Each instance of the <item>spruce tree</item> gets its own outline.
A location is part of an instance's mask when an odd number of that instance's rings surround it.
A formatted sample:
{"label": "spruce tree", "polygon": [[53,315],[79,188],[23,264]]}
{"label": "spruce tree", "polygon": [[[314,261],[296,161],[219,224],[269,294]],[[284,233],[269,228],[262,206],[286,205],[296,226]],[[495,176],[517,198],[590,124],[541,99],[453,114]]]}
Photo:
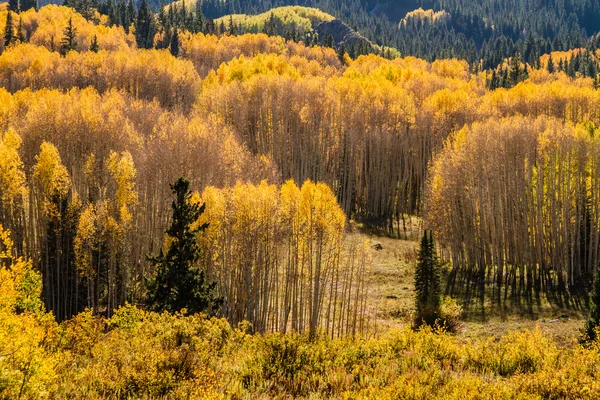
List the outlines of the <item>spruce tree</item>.
{"label": "spruce tree", "polygon": [[555,72],[555,68],[553,60],[551,55],[550,54],[548,61],[547,69],[549,73],[553,73]]}
{"label": "spruce tree", "polygon": [[170,244],[166,254],[160,251],[159,255],[147,259],[156,267],[156,278],[148,286],[148,305],[155,311],[177,312],[185,307],[190,313],[203,312],[214,315],[222,301],[215,294],[216,284],[207,282],[204,271],[196,265],[200,254],[200,249],[197,243],[197,233],[204,231],[208,226],[208,222],[196,228],[192,228],[204,211],[206,206],[191,202],[192,193],[189,189],[189,181],[181,176],[171,187],[176,199],[172,204],[172,223],[166,232],[170,239]]}
{"label": "spruce tree", "polygon": [[513,86],[517,84],[521,80],[522,70],[521,72],[520,60],[520,56],[517,52],[513,57],[511,61],[510,72],[510,79],[511,83]]}
{"label": "spruce tree", "polygon": [[205,19],[204,14],[203,14],[201,6],[202,2],[197,0],[196,5],[194,23],[194,32],[197,33],[204,33],[205,31]]}
{"label": "spruce tree", "polygon": [[338,49],[337,51],[337,55],[341,63],[344,64],[344,57],[346,53],[346,50],[344,44],[341,44]]}
{"label": "spruce tree", "polygon": [[154,20],[154,16],[150,10],[146,1],[147,0],[142,0],[135,23],[136,40],[139,48],[149,49],[154,47],[154,43],[155,25]]}
{"label": "spruce tree", "polygon": [[19,13],[20,11],[21,6],[20,4],[20,0],[9,0],[8,5],[8,10],[14,12]]}
{"label": "spruce tree", "polygon": [[6,21],[5,27],[4,42],[4,48],[6,48],[12,44],[15,40],[16,38],[14,34],[14,29],[12,15],[12,11],[8,11]]}
{"label": "spruce tree", "polygon": [[436,253],[434,241],[432,232],[429,236],[425,230],[420,245],[415,272],[416,310],[416,314],[415,326],[417,327],[423,324],[434,325],[440,315],[441,293],[441,277],[440,264]]}
{"label": "spruce tree", "polygon": [[61,44],[60,51],[61,55],[65,56],[69,51],[73,51],[77,50],[77,44],[76,37],[77,29],[73,27],[72,21],[72,17],[71,17],[67,26],[63,32],[63,37],[61,40]]}
{"label": "spruce tree", "polygon": [[90,45],[90,51],[97,53],[99,51],[99,47],[97,39],[97,35],[94,35],[94,36]]}
{"label": "spruce tree", "polygon": [[23,21],[22,16],[20,16],[18,28],[17,26],[17,33],[16,35],[19,41],[19,42],[23,43],[26,42],[26,39],[23,27]]}
{"label": "spruce tree", "polygon": [[176,29],[171,37],[169,48],[171,53],[174,57],[178,57],[179,53],[180,42],[179,41],[178,29]]}
{"label": "spruce tree", "polygon": [[597,338],[596,330],[600,327],[600,268],[597,268],[595,280],[593,289],[590,300],[590,315],[588,320],[586,323],[585,328],[581,330],[582,335],[581,340],[583,342],[588,342],[596,340]]}
{"label": "spruce tree", "polygon": [[36,0],[21,0],[20,3],[20,12],[23,12],[28,10],[32,8],[36,10],[38,9],[38,1]]}

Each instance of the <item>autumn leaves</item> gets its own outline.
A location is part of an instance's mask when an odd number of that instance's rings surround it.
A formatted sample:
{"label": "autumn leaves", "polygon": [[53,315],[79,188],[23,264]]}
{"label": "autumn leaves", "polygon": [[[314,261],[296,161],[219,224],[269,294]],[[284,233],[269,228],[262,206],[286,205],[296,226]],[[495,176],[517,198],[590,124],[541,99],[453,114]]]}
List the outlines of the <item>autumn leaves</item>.
{"label": "autumn leaves", "polygon": [[370,269],[369,247],[344,244],[346,218],[330,188],[326,184],[307,181],[299,188],[291,179],[279,188],[264,181],[257,185],[239,183],[229,189],[206,188],[201,197],[206,206],[205,218],[211,225],[200,238],[202,252],[201,261],[211,277],[218,282],[220,292],[227,300],[221,313],[234,325],[247,320],[255,331],[305,332],[313,336],[319,331],[330,337],[365,332],[368,327],[366,311],[366,275]]}

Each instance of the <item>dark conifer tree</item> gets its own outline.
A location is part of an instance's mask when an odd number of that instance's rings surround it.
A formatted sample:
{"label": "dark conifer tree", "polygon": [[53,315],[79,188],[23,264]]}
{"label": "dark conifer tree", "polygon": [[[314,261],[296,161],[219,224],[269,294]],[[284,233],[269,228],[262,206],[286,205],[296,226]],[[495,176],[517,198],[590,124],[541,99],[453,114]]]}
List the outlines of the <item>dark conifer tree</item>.
{"label": "dark conifer tree", "polygon": [[522,72],[521,69],[520,56],[517,52],[513,57],[511,61],[509,76],[511,85],[513,86],[517,84],[521,79]]}
{"label": "dark conifer tree", "polygon": [[236,35],[236,26],[233,20],[233,18],[230,14],[229,19],[228,27],[228,31],[232,36],[235,35]]}
{"label": "dark conifer tree", "polygon": [[197,33],[204,33],[205,31],[205,17],[202,11],[202,7],[201,6],[202,2],[197,0],[196,4],[194,20],[194,32]]}
{"label": "dark conifer tree", "polygon": [[12,44],[17,39],[14,33],[14,28],[13,24],[12,11],[9,11],[7,14],[4,37],[4,48],[6,48]]}
{"label": "dark conifer tree", "polygon": [[133,0],[129,0],[127,4],[126,20],[125,23],[127,27],[131,26],[135,22],[136,12],[135,6]]}
{"label": "dark conifer tree", "polygon": [[147,0],[142,0],[135,23],[136,33],[136,40],[139,48],[149,49],[153,48],[154,42],[155,26],[153,13],[150,10],[146,1]]}
{"label": "dark conifer tree", "polygon": [[24,33],[23,25],[23,21],[21,15],[19,19],[19,24],[17,28],[17,35],[16,35],[19,41],[19,42],[23,43],[26,42],[25,31]]}
{"label": "dark conifer tree", "polygon": [[97,39],[97,35],[94,35],[94,36],[90,45],[90,51],[97,53],[99,51],[99,47]]}
{"label": "dark conifer tree", "polygon": [[179,53],[180,44],[179,40],[178,29],[175,29],[175,30],[171,37],[169,48],[171,53],[174,57],[178,57]]}
{"label": "dark conifer tree", "polygon": [[19,13],[21,8],[20,1],[21,0],[9,0],[8,5],[8,10],[18,13]]}
{"label": "dark conifer tree", "polygon": [[36,0],[21,0],[20,3],[20,11],[23,12],[28,10],[32,8],[36,10],[38,9],[38,1]]}
{"label": "dark conifer tree", "polygon": [[586,323],[585,328],[581,330],[582,336],[582,341],[586,342],[596,340],[597,338],[597,331],[600,327],[600,267],[598,267],[596,273],[593,290],[590,299],[590,315],[588,320]]}
{"label": "dark conifer tree", "polygon": [[551,55],[550,55],[548,60],[547,69],[549,73],[553,73],[555,72],[555,68],[553,60]]}
{"label": "dark conifer tree", "polygon": [[190,202],[192,194],[189,188],[189,181],[182,177],[170,186],[176,198],[172,205],[172,222],[166,233],[171,240],[166,255],[162,251],[157,255],[148,259],[156,267],[156,278],[149,284],[148,297],[148,304],[151,309],[159,311],[177,312],[185,307],[190,313],[203,312],[214,315],[222,301],[215,294],[216,284],[207,282],[204,271],[196,265],[200,255],[200,249],[197,243],[197,233],[204,231],[208,226],[208,222],[196,228],[192,228],[204,211],[205,205]]}
{"label": "dark conifer tree", "polygon": [[415,288],[416,294],[415,299],[416,313],[415,326],[417,327],[423,324],[434,325],[440,316],[441,292],[441,277],[440,264],[437,257],[432,233],[425,231],[421,240],[420,245],[415,272]]}
{"label": "dark conifer tree", "polygon": [[344,57],[346,53],[346,50],[344,44],[342,44],[338,47],[337,51],[337,55],[342,64],[344,63]]}
{"label": "dark conifer tree", "polygon": [[73,25],[72,21],[72,17],[71,17],[67,26],[63,32],[63,37],[61,40],[61,44],[60,51],[61,55],[65,56],[69,51],[77,51],[77,46],[76,35],[77,29]]}

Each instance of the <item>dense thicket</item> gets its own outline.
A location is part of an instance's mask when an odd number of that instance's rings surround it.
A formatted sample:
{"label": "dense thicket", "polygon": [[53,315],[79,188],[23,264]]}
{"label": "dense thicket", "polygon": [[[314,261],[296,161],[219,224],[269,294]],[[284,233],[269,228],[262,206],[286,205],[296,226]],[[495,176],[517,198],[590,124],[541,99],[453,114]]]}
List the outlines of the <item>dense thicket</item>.
{"label": "dense thicket", "polygon": [[26,261],[5,257],[5,232],[0,226],[0,352],[1,396],[8,398],[48,398],[99,399],[109,397],[153,398],[165,397],[198,399],[220,397],[375,397],[379,399],[397,399],[411,392],[421,397],[445,399],[515,397],[596,399],[600,394],[596,368],[600,360],[597,341],[587,347],[561,348],[539,331],[510,334],[500,339],[465,339],[430,331],[394,330],[381,337],[368,340],[342,339],[321,339],[309,341],[306,335],[290,334],[251,335],[240,328],[232,328],[225,319],[206,319],[203,314],[189,315],[147,312],[130,305],[118,309],[108,320],[86,311],[58,325],[44,310],[39,299],[41,278]]}

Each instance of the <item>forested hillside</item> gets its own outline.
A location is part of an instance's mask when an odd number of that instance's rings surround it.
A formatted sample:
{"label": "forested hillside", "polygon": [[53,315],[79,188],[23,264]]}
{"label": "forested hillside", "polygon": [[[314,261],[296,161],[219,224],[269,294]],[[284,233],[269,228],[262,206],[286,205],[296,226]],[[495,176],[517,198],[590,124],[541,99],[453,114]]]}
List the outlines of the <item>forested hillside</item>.
{"label": "forested hillside", "polygon": [[[207,18],[214,19],[222,18],[226,28],[231,14],[236,14],[236,21],[243,20],[248,21],[243,31],[255,32],[263,25],[255,15],[269,13],[276,7],[299,5],[319,9],[342,21],[374,44],[397,49],[401,54],[415,56],[431,61],[436,59],[457,57],[468,61],[473,69],[494,69],[506,59],[518,55],[533,66],[541,55],[554,51],[563,51],[575,48],[588,48],[594,52],[599,46],[597,34],[600,30],[600,3],[596,0],[556,0],[540,1],[484,0],[411,0],[407,1],[309,0],[266,0],[258,2],[253,0],[203,0],[197,5],[195,0],[187,0],[186,7],[191,11],[199,7]],[[112,6],[129,13],[142,2],[130,3],[124,0],[103,2],[94,0],[67,0],[66,4],[76,7],[80,11],[88,7],[96,7],[107,15]],[[155,11],[165,4],[152,0],[147,3]],[[286,31],[274,31],[280,35],[291,34]],[[300,24],[298,33],[302,32],[304,24]],[[40,5],[47,4],[40,0]]]}
{"label": "forested hillside", "polygon": [[[163,5],[154,11],[145,0],[137,6],[132,3],[49,5],[41,7],[16,1],[0,4],[0,242],[0,398],[211,397],[286,396],[396,398],[407,392],[417,397],[464,398],[483,392],[483,397],[598,398],[596,325],[600,324],[600,112],[597,70],[600,55],[577,24],[582,42],[559,41],[560,47],[536,47],[532,53],[506,51],[493,69],[474,68],[469,57],[428,60],[398,53],[361,28],[376,19],[397,35],[409,29],[411,39],[456,21],[457,7],[415,12],[402,21],[388,21],[369,5],[356,3],[358,33],[335,19],[347,9],[290,7],[260,10],[240,2]],[[488,339],[453,337],[447,331],[460,331],[460,307],[450,295],[466,306],[501,308],[504,317],[524,302],[530,309],[550,304],[553,312],[574,307],[591,313],[581,344],[557,345],[545,332],[522,333]],[[402,325],[434,325],[420,330],[388,331],[386,322],[400,323],[398,314],[377,309],[376,288],[402,278],[398,291],[410,301]],[[557,25],[562,12],[551,4],[541,5],[529,21],[548,22],[549,41],[574,36]],[[510,41],[512,26],[526,27],[518,11],[511,19],[490,23]],[[389,251],[388,269],[378,283],[373,272],[381,252]],[[365,231],[406,247],[388,250]],[[483,17],[493,7],[485,4],[463,9]],[[565,13],[576,16],[578,8],[565,2]],[[267,11],[249,18],[238,12]],[[424,45],[444,42],[420,37]],[[384,299],[400,302],[396,293]]]}

